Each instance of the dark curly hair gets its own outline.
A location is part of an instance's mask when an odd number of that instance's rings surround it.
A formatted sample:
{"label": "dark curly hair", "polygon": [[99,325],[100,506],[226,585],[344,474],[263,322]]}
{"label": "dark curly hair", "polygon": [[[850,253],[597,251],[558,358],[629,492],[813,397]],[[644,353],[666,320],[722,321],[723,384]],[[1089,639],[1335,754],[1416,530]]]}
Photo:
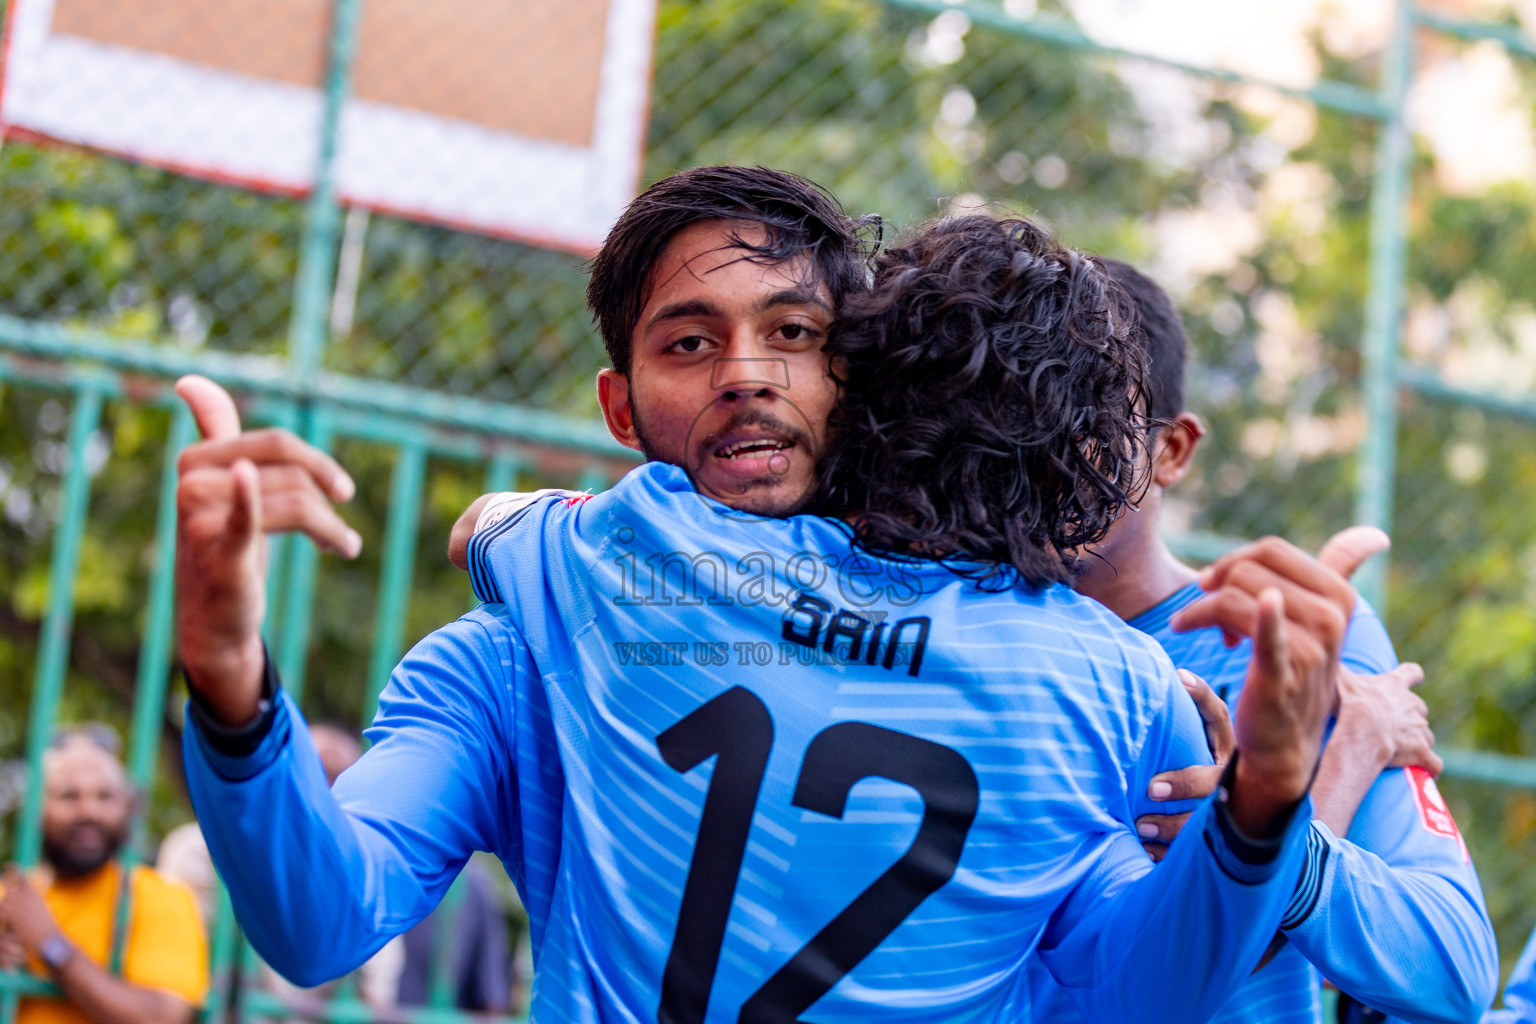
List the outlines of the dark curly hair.
{"label": "dark curly hair", "polygon": [[762,167],[708,166],[681,171],[656,182],[630,203],[616,222],[590,266],[587,300],[614,368],[627,375],[630,371],[632,335],[651,290],[650,271],[675,234],[694,224],[714,220],[736,220],[760,223],[767,235],[761,244],[749,244],[734,236],[731,243],[750,252],[752,259],[772,264],[809,254],[819,283],[827,285],[835,311],[846,295],[864,289],[881,229],[879,216],[849,217],[835,198],[821,186],[797,175]]}
{"label": "dark curly hair", "polygon": [[1145,359],[1130,302],[1097,260],[1060,246],[1046,230],[1028,220],[969,216],[934,221],[876,259],[873,289],[847,299],[827,344],[842,396],[829,421],[829,438],[820,465],[825,511],[850,518],[860,545],[890,555],[947,559],[955,570],[998,590],[1021,581],[1033,588],[1070,580],[1082,546],[1098,541],[1135,494],[1147,438]]}

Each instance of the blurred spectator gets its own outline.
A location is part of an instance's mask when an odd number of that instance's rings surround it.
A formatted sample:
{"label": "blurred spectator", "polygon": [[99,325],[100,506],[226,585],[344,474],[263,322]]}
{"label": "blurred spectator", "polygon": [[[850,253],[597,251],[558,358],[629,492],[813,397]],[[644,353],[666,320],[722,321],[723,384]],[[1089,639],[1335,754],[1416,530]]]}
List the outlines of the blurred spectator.
{"label": "blurred spectator", "polygon": [[[16,1021],[23,1024],[189,1024],[207,989],[207,943],[191,891],[147,867],[136,867],[127,879],[114,858],[127,839],[133,800],[117,751],[117,737],[103,726],[62,731],[44,758],[43,868],[29,878],[12,867],[5,873],[0,901],[0,966],[14,969],[26,965],[56,981],[64,996],[58,999],[23,998]],[[121,977],[108,969],[114,945],[121,938]],[[126,935],[117,936],[118,904],[127,899]]]}
{"label": "blurred spectator", "polygon": [[193,893],[204,922],[210,924],[214,920],[216,876],[202,833],[196,822],[189,822],[171,830],[161,842],[156,861],[156,868],[162,875],[176,880],[187,886]]}
{"label": "blurred spectator", "polygon": [[489,874],[481,861],[471,858],[449,895],[437,909],[405,934],[405,961],[399,987],[399,1004],[406,1007],[429,1004],[435,965],[446,972],[453,1007],[467,1012],[506,1013],[511,1011],[512,964],[509,954],[507,919]]}

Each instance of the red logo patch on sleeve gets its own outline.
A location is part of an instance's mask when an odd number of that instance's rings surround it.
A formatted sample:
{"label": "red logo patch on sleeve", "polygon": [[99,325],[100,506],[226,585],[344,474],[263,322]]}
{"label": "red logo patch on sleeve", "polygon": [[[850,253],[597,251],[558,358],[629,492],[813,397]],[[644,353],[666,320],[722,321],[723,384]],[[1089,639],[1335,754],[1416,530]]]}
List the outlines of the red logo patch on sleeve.
{"label": "red logo patch on sleeve", "polygon": [[1438,789],[1433,777],[1421,767],[1414,766],[1404,769],[1423,828],[1430,833],[1455,840],[1461,845],[1465,855],[1465,847],[1453,817]]}

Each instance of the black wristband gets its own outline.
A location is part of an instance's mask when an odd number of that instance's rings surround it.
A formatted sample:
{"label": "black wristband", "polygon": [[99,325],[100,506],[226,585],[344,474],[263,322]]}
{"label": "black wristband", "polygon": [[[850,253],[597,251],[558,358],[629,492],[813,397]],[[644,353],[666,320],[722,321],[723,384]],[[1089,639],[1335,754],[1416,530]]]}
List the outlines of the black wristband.
{"label": "black wristband", "polygon": [[207,703],[188,677],[189,712],[206,738],[209,748],[220,755],[236,758],[247,757],[254,753],[273,728],[276,717],[276,699],[281,683],[271,658],[263,644],[263,684],[256,717],[243,725],[236,727],[226,726],[215,718]]}
{"label": "black wristband", "polygon": [[[1232,819],[1230,808],[1230,798],[1240,751],[1235,751],[1231,760],[1226,767],[1219,783],[1213,816],[1226,846],[1237,859],[1245,864],[1258,866],[1270,863],[1278,856],[1285,844],[1285,832],[1271,839],[1254,839],[1243,833]],[[1292,815],[1301,804],[1299,799],[1291,808]]]}

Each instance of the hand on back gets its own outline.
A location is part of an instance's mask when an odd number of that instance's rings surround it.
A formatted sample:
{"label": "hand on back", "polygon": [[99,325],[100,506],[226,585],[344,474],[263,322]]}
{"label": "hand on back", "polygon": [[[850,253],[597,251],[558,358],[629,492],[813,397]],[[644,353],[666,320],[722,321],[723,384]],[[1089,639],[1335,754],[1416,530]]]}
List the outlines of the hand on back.
{"label": "hand on back", "polygon": [[1367,675],[1342,669],[1339,682],[1339,704],[1335,729],[1329,743],[1357,744],[1372,755],[1380,770],[1390,767],[1420,767],[1437,777],[1444,763],[1434,751],[1434,735],[1427,721],[1427,704],[1411,689],[1423,681],[1423,669],[1417,664],[1405,663],[1383,674]]}

